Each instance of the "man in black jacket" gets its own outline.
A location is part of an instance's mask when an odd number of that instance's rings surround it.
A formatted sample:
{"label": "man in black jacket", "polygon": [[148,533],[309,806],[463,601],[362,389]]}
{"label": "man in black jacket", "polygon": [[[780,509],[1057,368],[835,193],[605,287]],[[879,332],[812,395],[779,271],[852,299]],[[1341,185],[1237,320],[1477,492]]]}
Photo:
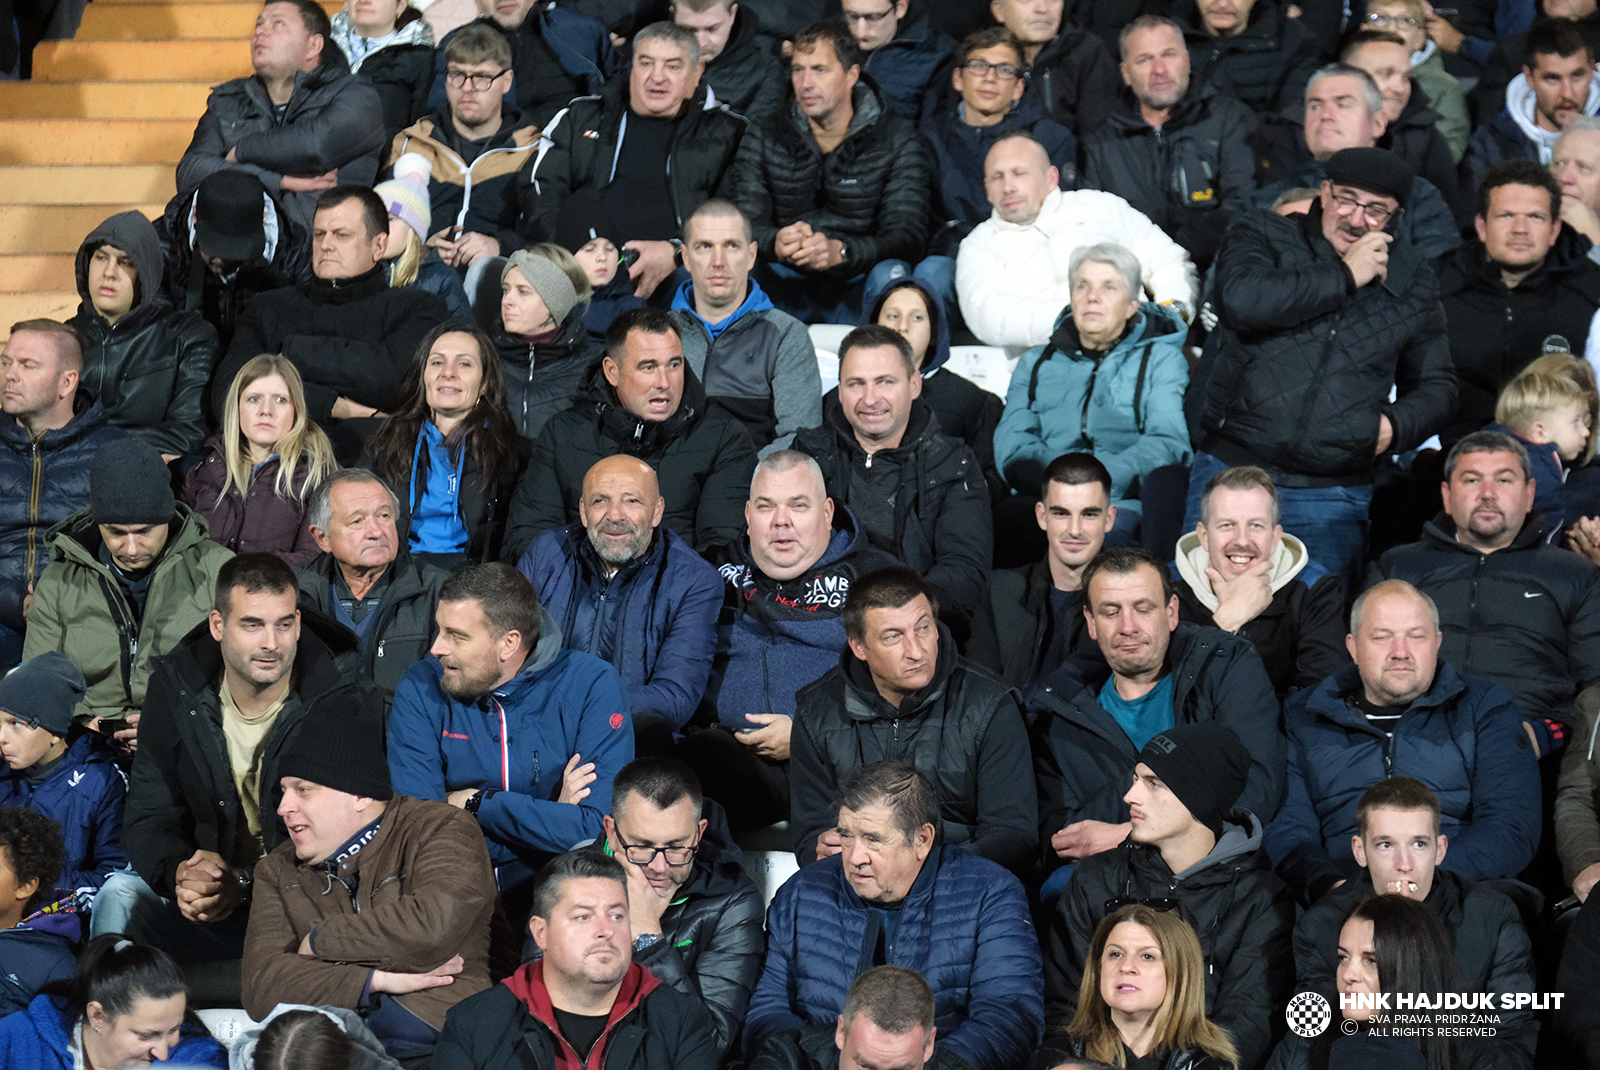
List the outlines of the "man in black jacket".
{"label": "man in black jacket", "polygon": [[[1314,990],[1335,1004],[1339,930],[1354,907],[1375,894],[1395,894],[1425,903],[1436,912],[1453,940],[1458,990],[1502,994],[1536,991],[1531,943],[1516,906],[1504,894],[1439,867],[1448,846],[1441,832],[1438,797],[1422,783],[1409,777],[1390,777],[1366,790],[1358,805],[1359,828],[1351,843],[1362,870],[1358,878],[1342,881],[1304,912],[1294,929],[1293,944],[1297,992]],[[1521,1068],[1531,1067],[1538,1028],[1530,1009],[1502,1009],[1496,1042],[1506,1057],[1494,1065]]]}
{"label": "man in black jacket", "polygon": [[745,429],[722,409],[709,407],[699,381],[687,367],[678,327],[666,310],[646,308],[626,311],[607,330],[608,351],[583,400],[551,418],[533,444],[530,459],[511,505],[504,557],[515,562],[539,534],[577,520],[584,479],[595,462],[621,452],[640,458],[656,470],[666,504],[665,522],[687,543],[706,556],[737,545],[742,529],[742,509],[757,458]]}
{"label": "man in black jacket", "polygon": [[238,168],[256,175],[297,224],[309,230],[318,193],[341,184],[370,185],[376,176],[385,139],[381,100],[374,87],[351,76],[342,51],[332,42],[329,16],[313,0],[269,0],[259,14],[250,44],[254,76],[229,81],[213,90],[190,145],[177,166],[177,194],[191,194],[203,179],[219,170]]}
{"label": "man in black jacket", "polygon": [[1172,905],[1195,930],[1207,968],[1204,977],[1206,1017],[1228,1031],[1237,1050],[1240,1068],[1259,1068],[1271,1048],[1294,977],[1290,949],[1295,917],[1293,898],[1271,871],[1262,843],[1262,819],[1236,804],[1253,763],[1249,752],[1230,729],[1214,723],[1175,726],[1152,737],[1140,752],[1124,801],[1131,807],[1132,831],[1123,845],[1082,861],[1075,867],[1045,936],[1045,994],[1047,1019],[1065,1021],[1073,1014],[1094,932],[1101,919],[1123,906],[1157,897]]}
{"label": "man in black jacket", "polygon": [[1190,58],[1180,26],[1164,16],[1146,15],[1129,24],[1121,33],[1122,78],[1128,89],[1107,122],[1085,140],[1083,185],[1120,195],[1185,248],[1202,272],[1209,265],[1233,214],[1248,208],[1248,196],[1254,192],[1255,159],[1247,140],[1257,125],[1257,116],[1234,97],[1191,79]]}
{"label": "man in black jacket", "polygon": [[1373,568],[1374,578],[1406,580],[1431,597],[1439,608],[1444,634],[1441,657],[1459,671],[1484,676],[1506,688],[1518,705],[1543,757],[1563,743],[1568,726],[1582,724],[1573,702],[1580,691],[1600,680],[1600,569],[1578,554],[1550,545],[1541,514],[1531,512],[1535,486],[1526,448],[1505,433],[1481,430],[1459,439],[1446,458],[1442,489],[1446,511],[1425,526],[1422,541],[1387,550]]}
{"label": "man in black jacket", "polygon": [[[1408,205],[1414,177],[1402,162],[1382,149],[1344,149],[1330,157],[1318,201],[1306,215],[1247,214],[1228,232],[1217,261],[1215,301],[1221,324],[1219,357],[1209,382],[1190,481],[1185,526],[1198,523],[1200,491],[1215,474],[1232,465],[1256,465],[1268,471],[1279,491],[1283,524],[1303,538],[1312,556],[1354,589],[1362,560],[1375,457],[1414,448],[1445,425],[1457,396],[1436,277],[1419,252],[1384,229]],[[1316,353],[1315,374],[1307,374],[1307,353]]]}
{"label": "man in black jacket", "polygon": [[139,212],[123,212],[108,218],[85,238],[75,258],[75,275],[81,304],[67,324],[78,332],[82,346],[82,382],[99,402],[111,422],[157,449],[167,462],[199,452],[206,428],[202,407],[205,390],[218,356],[216,331],[196,312],[174,310],[162,289],[164,260],[155,227]]}
{"label": "man in black jacket", "polygon": [[710,1015],[698,1000],[681,992],[632,959],[629,883],[622,864],[593,850],[579,849],[553,859],[540,869],[529,930],[542,955],[539,961],[524,964],[502,983],[463,1001],[450,1010],[434,1054],[433,1070],[560,1070],[576,1066],[604,1066],[609,1070],[716,1070],[720,1050]]}
{"label": "man in black jacket", "polygon": [[1072,658],[1042,683],[1032,697],[1035,766],[1045,861],[1052,868],[1116,847],[1131,830],[1124,793],[1141,748],[1157,733],[1175,725],[1214,722],[1231,729],[1243,742],[1251,759],[1241,804],[1265,823],[1278,811],[1286,776],[1286,742],[1279,724],[1279,707],[1259,656],[1250,642],[1215,629],[1180,623],[1177,597],[1167,570],[1143,549],[1104,550],[1085,571],[1084,585],[1089,634],[1099,645],[1102,658]]}
{"label": "man in black jacket", "polygon": [[935,1000],[931,988],[916,970],[885,964],[863,972],[853,981],[837,1023],[823,1023],[775,1035],[764,1044],[748,1065],[753,1070],[851,1070],[883,1064],[902,1070],[951,1070],[963,1060],[935,1044]]}
{"label": "man in black jacket", "polygon": [[929,583],[911,569],[895,566],[865,575],[851,585],[843,613],[849,648],[838,666],[798,694],[792,747],[790,835],[800,865],[841,852],[835,803],[836,785],[857,768],[880,760],[911,761],[936,788],[945,840],[1018,872],[1030,867],[1037,843],[1037,804],[1031,785],[1016,775],[1029,764],[1028,741],[1018,694],[958,655],[949,631],[938,622],[939,602]]}
{"label": "man in black jacket", "polygon": [[1274,0],[1194,0],[1175,6],[1173,13],[1184,26],[1196,81],[1232,95],[1266,119],[1297,103],[1317,62],[1319,47],[1311,32]]}
{"label": "man in black jacket", "polygon": [[858,322],[864,289],[878,290],[898,265],[883,266],[883,261],[919,261],[928,230],[930,171],[927,150],[911,122],[894,113],[874,83],[861,77],[862,53],[842,23],[820,22],[807,27],[795,38],[791,82],[793,95],[781,111],[751,126],[740,147],[729,196],[751,220],[761,255],[754,276],[777,306],[806,322]]}
{"label": "man in black jacket", "polygon": [[545,134],[554,144],[527,167],[521,196],[523,234],[535,241],[552,239],[565,200],[583,191],[601,197],[628,248],[640,254],[630,269],[637,297],[648,297],[675,271],[676,240],[691,212],[716,193],[731,171],[746,125],[744,118],[711,100],[701,82],[704,66],[694,34],[671,23],[658,21],[636,34],[629,80],[615,80],[596,96],[575,100]]}
{"label": "man in black jacket", "polygon": [[233,342],[213,378],[212,398],[215,411],[221,412],[232,380],[244,363],[261,353],[281,353],[295,364],[304,381],[307,415],[327,431],[342,464],[353,463],[376,425],[375,416],[392,411],[398,402],[403,373],[428,331],[449,318],[441,298],[413,287],[390,289],[383,259],[388,243],[388,213],[382,201],[368,187],[340,186],[318,197],[313,229],[312,280],[259,295],[244,312]]}
{"label": "man in black jacket", "polygon": [[1249,466],[1226,469],[1207,482],[1201,502],[1201,519],[1195,530],[1179,538],[1174,566],[1182,620],[1231,632],[1253,642],[1280,699],[1296,688],[1313,687],[1348,663],[1343,641],[1344,598],[1338,578],[1313,560],[1301,539],[1283,533],[1278,492],[1263,469]]}
{"label": "man in black jacket", "polygon": [[1113,110],[1120,87],[1116,64],[1101,39],[1066,18],[1064,0],[993,0],[988,6],[995,20],[1005,26],[1024,47],[1023,62],[1030,71],[1029,95],[1037,99],[1049,117],[1082,137],[1097,129]]}
{"label": "man in black jacket", "polygon": [[705,67],[703,79],[715,94],[717,100],[752,121],[757,121],[777,111],[783,105],[785,71],[760,36],[761,21],[752,7],[729,0],[676,0],[671,5],[673,22],[695,35]]}
{"label": "man in black jacket", "polygon": [[920,118],[924,96],[937,75],[949,63],[955,44],[943,33],[934,28],[923,4],[913,11],[909,0],[840,0],[842,18],[864,55],[863,72],[872,76],[888,104],[900,115],[915,122]]}
{"label": "man in black jacket", "polygon": [[329,718],[382,717],[380,694],[366,684],[351,682],[336,658],[349,652],[347,633],[324,620],[307,617],[303,632],[294,573],[275,555],[247,554],[231,559],[218,574],[216,605],[207,623],[191,632],[171,653],[158,658],[150,681],[125,810],[123,842],[136,872],[112,874],[97,899],[94,931],[136,934],[189,960],[236,958],[242,953],[255,862],[287,837],[276,811],[282,792],[278,772],[279,754],[303,724]]}
{"label": "man in black jacket", "polygon": [[1449,323],[1449,341],[1461,397],[1454,420],[1442,434],[1447,444],[1492,422],[1501,389],[1541,352],[1542,339],[1551,334],[1563,335],[1581,352],[1600,302],[1600,265],[1589,259],[1586,239],[1561,224],[1561,186],[1545,167],[1530,159],[1509,159],[1485,171],[1477,193],[1476,240],[1466,244],[1439,267],[1441,300]]}
{"label": "man in black jacket", "polygon": [[369,470],[356,468],[337,471],[318,485],[308,508],[308,520],[313,539],[322,552],[297,569],[301,603],[347,626],[358,639],[363,677],[374,682],[389,700],[407,669],[428,655],[436,632],[435,611],[446,572],[405,553],[397,532],[398,503],[389,487]]}
{"label": "man in black jacket", "polygon": [[908,341],[891,328],[871,324],[853,329],[840,344],[838,401],[824,411],[824,426],[798,432],[793,448],[815,458],[823,472],[831,499],[852,509],[871,543],[925,576],[946,606],[969,620],[978,612],[992,555],[992,517],[986,480],[971,447],[939,431],[936,418],[920,399],[922,379]]}

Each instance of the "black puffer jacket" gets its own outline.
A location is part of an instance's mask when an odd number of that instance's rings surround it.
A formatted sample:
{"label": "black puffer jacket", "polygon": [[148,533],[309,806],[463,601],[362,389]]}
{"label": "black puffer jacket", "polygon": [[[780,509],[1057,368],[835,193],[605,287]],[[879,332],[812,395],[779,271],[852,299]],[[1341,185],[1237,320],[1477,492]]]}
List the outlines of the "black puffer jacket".
{"label": "black puffer jacket", "polygon": [[[381,152],[386,143],[379,91],[351,75],[344,56],[332,42],[324,42],[322,64],[310,72],[296,73],[293,93],[282,116],[278,115],[263,83],[255,76],[228,81],[213,89],[192,140],[177,166],[176,183],[179,195],[192,193],[206,176],[223,169],[243,169],[257,176],[296,223],[309,231],[319,191],[291,192],[280,188],[282,175],[315,176],[337,169],[340,184],[372,185],[379,166]],[[237,163],[224,159],[234,149]]]}
{"label": "black puffer jacket", "polygon": [[36,581],[50,560],[46,534],[50,529],[89,503],[89,468],[101,448],[124,437],[124,432],[113,426],[87,389],[80,386],[74,401],[74,415],[66,426],[46,432],[35,439],[12,418],[0,418],[0,624],[20,633],[25,627],[21,606],[29,584]]}
{"label": "black puffer jacket", "polygon": [[1296,20],[1288,18],[1283,6],[1271,0],[1260,0],[1251,8],[1248,25],[1235,36],[1211,37],[1203,27],[1196,5],[1188,0],[1174,10],[1174,17],[1182,24],[1191,59],[1191,76],[1193,83],[1206,83],[1240,100],[1263,117],[1276,115],[1286,108],[1302,103],[1305,86],[1319,63],[1319,48],[1311,33]]}
{"label": "black puffer jacket", "polygon": [[1589,239],[1565,227],[1541,266],[1512,289],[1506,287],[1499,266],[1489,263],[1482,241],[1472,240],[1441,263],[1439,270],[1440,297],[1448,320],[1451,356],[1459,386],[1459,402],[1455,417],[1442,434],[1447,444],[1492,422],[1500,390],[1540,353],[1544,337],[1559,333],[1581,348],[1600,301],[1600,265],[1589,258]]}
{"label": "black puffer jacket", "polygon": [[1045,993],[1047,1022],[1066,1022],[1077,1005],[1079,988],[1095,927],[1106,914],[1105,903],[1116,898],[1176,898],[1180,913],[1198,935],[1205,964],[1205,1016],[1228,1031],[1237,1049],[1242,1070],[1259,1066],[1266,1059],[1274,1039],[1285,1031],[1283,1013],[1295,973],[1290,953],[1296,908],[1287,888],[1273,875],[1262,842],[1262,824],[1255,814],[1235,808],[1224,822],[1222,836],[1210,853],[1180,876],[1175,876],[1157,848],[1127,841],[1115,849],[1081,860],[1062,895],[1045,938]]}
{"label": "black puffer jacket", "polygon": [[931,178],[928,150],[912,123],[886,107],[870,76],[863,76],[852,93],[854,116],[843,142],[824,155],[791,94],[780,111],[750,126],[739,149],[730,189],[724,193],[750,217],[763,259],[774,261],[777,230],[800,220],[846,244],[846,261],[826,273],[842,279],[858,275],[885,258],[919,260],[928,234]]}
{"label": "black puffer jacket", "polygon": [[[443,570],[411,558],[402,546],[391,570],[377,615],[366,640],[361,643],[360,661],[363,677],[374,682],[390,699],[403,675],[413,664],[427,657],[437,630],[435,615],[439,590],[448,575]],[[340,619],[343,612],[334,593],[336,561],[331,554],[323,553],[297,568],[301,605],[310,607],[327,617]]]}
{"label": "black puffer jacket", "polygon": [[[1151,1070],[1228,1070],[1228,1065],[1199,1050],[1180,1049],[1148,1053],[1157,1058],[1159,1062],[1149,1063],[1140,1059],[1140,1066],[1149,1066]],[[1083,1059],[1086,1055],[1087,1044],[1082,1038],[1067,1036],[1047,1038],[1047,1047],[1061,1050],[1077,1059]],[[1125,1057],[1129,1062],[1133,1061],[1131,1049],[1125,1049]]]}
{"label": "black puffer jacket", "polygon": [[[629,80],[620,78],[610,81],[596,96],[577,98],[545,132],[552,145],[523,168],[520,231],[532,241],[553,241],[557,220],[568,197],[584,191],[601,197],[609,187],[629,106]],[[672,211],[680,228],[687,217],[706,200],[716,195],[731,171],[747,124],[744,118],[708,98],[708,86],[701,85],[672,124],[666,164]]]}
{"label": "black puffer jacket", "polygon": [[1444,638],[1439,657],[1462,673],[1484,676],[1509,691],[1525,718],[1551,718],[1570,725],[1581,723],[1571,705],[1577,692],[1600,679],[1600,570],[1581,556],[1548,544],[1540,513],[1530,514],[1514,542],[1504,549],[1485,555],[1457,541],[1455,523],[1443,513],[1425,525],[1421,541],[1388,550],[1374,565],[1369,579],[1404,579],[1430,596],[1438,606]]}
{"label": "black puffer jacket", "polygon": [[865,478],[874,459],[898,465],[898,485],[892,500],[894,515],[894,543],[876,545],[928,579],[941,596],[941,602],[969,616],[976,614],[983,596],[993,552],[992,518],[987,482],[975,454],[964,442],[944,434],[926,404],[916,400],[900,446],[869,455],[860,447],[837,399],[824,412],[823,427],[803,429],[796,434],[793,448],[814,457],[821,468],[830,497],[861,515],[860,498],[852,500],[852,482],[862,481],[858,495],[869,492]]}
{"label": "black puffer jacket", "polygon": [[1144,121],[1136,101],[1126,94],[1108,120],[1085,142],[1082,185],[1120,195],[1192,254],[1201,270],[1212,260],[1231,216],[1247,208],[1249,194],[1255,190],[1255,161],[1248,139],[1258,123],[1255,113],[1232,97],[1196,80],[1169,120],[1157,130]]}
{"label": "black puffer jacket", "polygon": [[[1457,990],[1464,992],[1516,993],[1536,991],[1531,943],[1515,904],[1503,894],[1443,869],[1436,869],[1425,903],[1437,913],[1454,941]],[[1363,870],[1361,875],[1326,894],[1302,914],[1292,934],[1297,991],[1317,991],[1336,1006],[1337,937],[1346,918],[1359,903],[1375,894],[1370,874]],[[1497,1049],[1501,1058],[1487,1065],[1532,1067],[1538,1027],[1531,1010],[1500,1010],[1495,1043],[1480,1046]]]}
{"label": "black puffer jacket", "polygon": [[1097,35],[1073,25],[1064,25],[1059,33],[1043,46],[1031,67],[1029,93],[1035,94],[1049,117],[1072,131],[1081,139],[1090,136],[1113,111],[1122,88],[1117,62]]}
{"label": "black puffer jacket", "polygon": [[[162,291],[164,261],[156,230],[149,220],[137,212],[125,212],[108,218],[83,241],[75,260],[76,284],[82,303],[68,324],[78,330],[84,342],[82,383],[100,403],[111,422],[164,453],[182,456],[197,453],[205,437],[204,394],[218,355],[216,331],[198,313],[174,311]],[[125,252],[136,272],[133,307],[112,325],[95,310],[88,289],[88,269],[94,251],[107,244]]]}
{"label": "black puffer jacket", "polygon": [[591,465],[607,457],[622,453],[640,458],[656,470],[666,507],[663,522],[695,550],[708,554],[717,547],[736,547],[744,528],[744,507],[757,457],[744,426],[720,409],[708,408],[703,389],[692,372],[685,367],[683,395],[676,413],[662,421],[643,420],[622,406],[614,389],[597,370],[580,402],[551,418],[533,444],[528,468],[515,493],[502,557],[515,563],[538,535],[576,520],[585,477]]}
{"label": "black puffer jacket", "polygon": [[[1456,404],[1456,379],[1450,366],[1444,314],[1433,269],[1409,245],[1391,245],[1387,279],[1355,289],[1351,274],[1323,234],[1321,210],[1315,205],[1308,215],[1284,218],[1263,210],[1241,216],[1230,230],[1217,257],[1215,302],[1221,322],[1221,349],[1201,421],[1205,435],[1197,448],[1233,464],[1259,464],[1282,486],[1362,485],[1370,482],[1381,413],[1393,425],[1392,453],[1412,449],[1444,426]],[[1388,402],[1391,385],[1398,387],[1398,401]]]}
{"label": "black puffer jacket", "polygon": [[507,394],[507,406],[520,434],[532,442],[554,415],[571,407],[594,372],[604,352],[603,346],[592,339],[582,319],[583,307],[579,306],[570,313],[553,340],[533,344],[523,338],[507,334],[498,324],[491,334],[501,358]]}
{"label": "black puffer jacket", "polygon": [[[1139,752],[1117,721],[1099,705],[1098,696],[1111,671],[1097,652],[1065,662],[1030,696],[1029,709],[1033,716],[1033,750],[1040,805],[1041,837],[1044,842],[1069,823],[1089,819],[1116,824],[1128,820],[1128,807],[1123,801]],[[1214,721],[1234,731],[1251,754],[1252,764],[1239,805],[1269,820],[1279,808],[1286,780],[1286,741],[1280,723],[1279,706],[1257,652],[1249,641],[1213,628],[1181,623],[1172,634],[1164,668],[1173,678],[1173,712],[1175,725]],[[1061,862],[1046,846],[1047,864],[1053,868]]]}
{"label": "black puffer jacket", "polygon": [[702,80],[711,87],[718,101],[753,122],[761,120],[777,112],[785,104],[788,73],[758,35],[761,29],[760,17],[749,4],[739,4],[734,24],[723,50],[706,65]]}
{"label": "black puffer jacket", "polygon": [[[216,682],[223,672],[221,646],[203,621],[172,650],[154,660],[139,730],[140,744],[130,776],[122,840],[136,872],[161,895],[172,897],[178,866],[198,849],[215,852],[232,863],[245,820],[232,773]],[[260,828],[268,852],[288,837],[276,810],[282,796],[278,763],[285,745],[308,720],[343,719],[365,715],[374,723],[382,714],[382,697],[374,687],[351,680],[354,636],[334,622],[304,611],[292,688],[265,741],[261,764]]]}
{"label": "black puffer jacket", "polygon": [[790,835],[796,859],[803,866],[816,860],[817,836],[837,823],[836,788],[849,773],[866,764],[886,760],[911,762],[934,783],[945,841],[1018,872],[1030,866],[1037,841],[1037,806],[1031,784],[1017,774],[1030,762],[1019,694],[958,655],[949,631],[940,624],[937,666],[930,683],[893,707],[879,694],[867,665],[846,648],[838,666],[798,693],[789,773],[791,789]]}

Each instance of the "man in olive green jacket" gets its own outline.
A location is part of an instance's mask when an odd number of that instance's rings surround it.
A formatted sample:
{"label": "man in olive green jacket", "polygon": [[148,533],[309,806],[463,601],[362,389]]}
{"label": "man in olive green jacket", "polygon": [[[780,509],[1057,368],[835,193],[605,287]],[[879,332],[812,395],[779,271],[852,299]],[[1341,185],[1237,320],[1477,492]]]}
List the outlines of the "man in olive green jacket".
{"label": "man in olive green jacket", "polygon": [[121,722],[97,725],[132,753],[152,658],[167,651],[210,614],[218,569],[234,554],[207,539],[205,519],[174,500],[168,469],[152,446],[130,441],[98,454],[91,468],[90,505],[65,519],[49,531],[50,563],[37,583],[29,611],[24,661],[51,649],[64,653],[86,678],[87,690],[74,715],[80,722]]}

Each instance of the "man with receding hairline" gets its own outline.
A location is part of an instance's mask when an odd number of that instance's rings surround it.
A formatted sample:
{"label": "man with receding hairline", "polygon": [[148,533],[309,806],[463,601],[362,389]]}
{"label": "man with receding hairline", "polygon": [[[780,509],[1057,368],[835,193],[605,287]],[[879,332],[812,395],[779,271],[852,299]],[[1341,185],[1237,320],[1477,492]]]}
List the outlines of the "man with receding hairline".
{"label": "man with receding hairline", "polygon": [[863,971],[851,985],[844,1008],[834,1023],[822,1023],[776,1035],[759,1050],[749,1065],[750,1070],[921,1070],[928,1065],[938,1066],[942,1060],[936,1054],[935,998],[926,981],[913,969],[885,964]]}

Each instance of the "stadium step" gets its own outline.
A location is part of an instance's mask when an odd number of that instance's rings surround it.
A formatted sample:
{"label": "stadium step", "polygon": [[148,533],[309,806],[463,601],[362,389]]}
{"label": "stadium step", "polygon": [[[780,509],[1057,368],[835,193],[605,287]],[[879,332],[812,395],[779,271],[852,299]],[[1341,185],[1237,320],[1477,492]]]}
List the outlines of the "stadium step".
{"label": "stadium step", "polygon": [[83,81],[79,82],[26,82],[0,83],[0,113],[9,119],[78,118],[91,119],[187,119],[193,124],[204,111],[213,84],[207,80],[156,82]]}

